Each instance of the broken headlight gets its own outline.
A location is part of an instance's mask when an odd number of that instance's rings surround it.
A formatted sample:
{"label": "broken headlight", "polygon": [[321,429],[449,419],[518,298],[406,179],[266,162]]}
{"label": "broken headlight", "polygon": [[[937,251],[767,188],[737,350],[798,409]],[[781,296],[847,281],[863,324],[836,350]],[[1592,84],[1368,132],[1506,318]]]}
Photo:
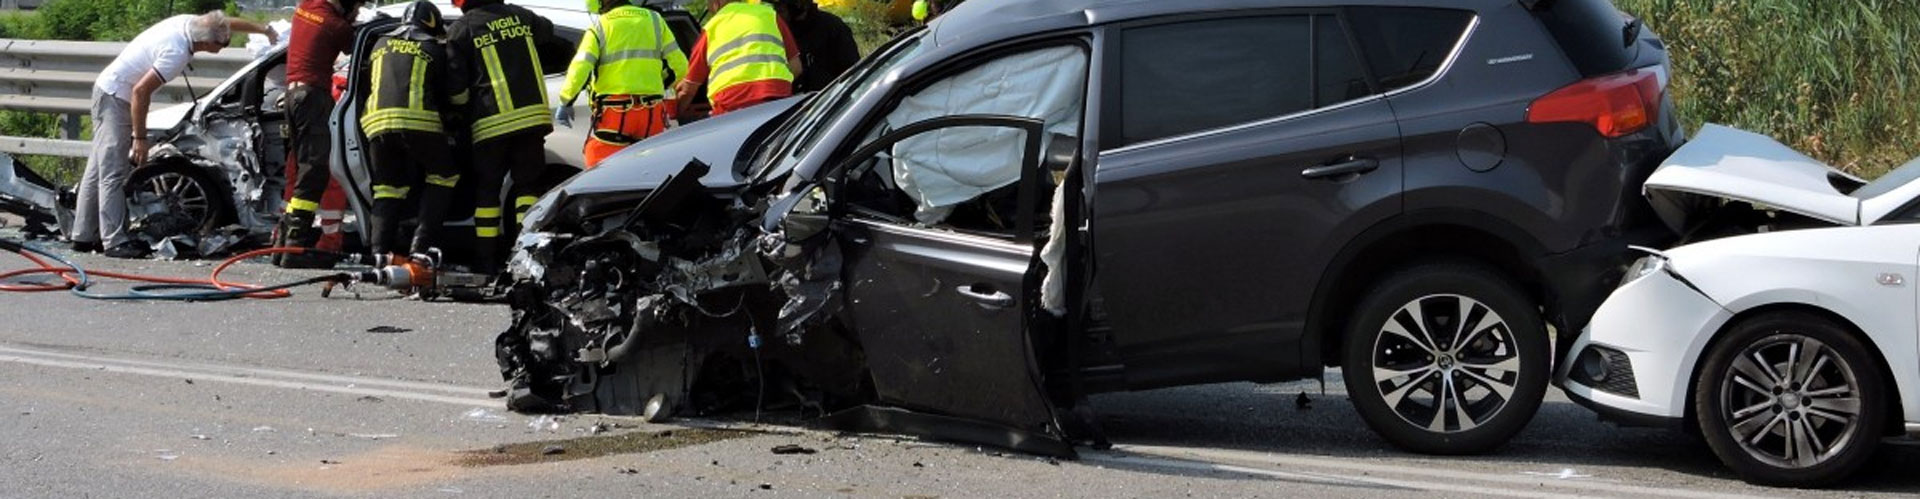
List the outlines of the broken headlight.
{"label": "broken headlight", "polygon": [[1651,254],[1637,260],[1628,266],[1626,274],[1622,277],[1619,287],[1623,287],[1648,275],[1666,270],[1668,260],[1665,256],[1657,254]]}
{"label": "broken headlight", "polygon": [[545,263],[536,258],[535,253],[543,251],[555,239],[554,235],[546,232],[530,231],[521,233],[516,240],[508,264],[508,271],[517,280],[524,280],[537,279],[545,275]]}

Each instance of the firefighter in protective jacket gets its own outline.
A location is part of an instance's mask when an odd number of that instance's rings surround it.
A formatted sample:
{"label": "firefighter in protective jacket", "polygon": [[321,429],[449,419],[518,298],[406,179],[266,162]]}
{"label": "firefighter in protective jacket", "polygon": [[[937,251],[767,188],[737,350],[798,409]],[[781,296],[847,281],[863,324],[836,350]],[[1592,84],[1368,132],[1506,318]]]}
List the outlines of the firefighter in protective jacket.
{"label": "firefighter in protective jacket", "polygon": [[[475,192],[475,230],[474,263],[477,271],[486,273],[499,272],[502,247],[511,241],[523,216],[543,192],[544,138],[552,129],[542,54],[551,54],[556,68],[571,53],[572,45],[554,34],[551,22],[522,7],[506,4],[501,0],[454,0],[464,15],[449,28],[448,43],[456,83],[468,89],[469,98],[463,107],[470,135]],[[510,174],[513,181],[512,198],[515,216],[510,223],[504,225],[500,193],[503,177]]]}
{"label": "firefighter in protective jacket", "polygon": [[[371,245],[376,255],[397,257],[429,251],[436,243],[433,235],[447,217],[460,176],[454,160],[442,112],[451,110],[455,100],[465,100],[465,88],[449,78],[447,49],[440,39],[446,32],[441,14],[428,0],[415,0],[404,12],[402,25],[380,37],[370,49],[371,89],[364,104],[360,124],[369,141],[374,197],[371,216]],[[418,192],[418,225],[410,246],[400,241],[401,221],[408,215],[413,192]]]}
{"label": "firefighter in protective jacket", "polygon": [[555,122],[571,127],[574,100],[584,89],[591,88],[592,129],[584,146],[585,167],[591,169],[609,155],[635,142],[662,132],[671,116],[672,105],[663,102],[663,93],[677,77],[687,73],[688,61],[661,15],[653,11],[631,5],[628,0],[586,0],[588,10],[601,14],[593,27],[586,32],[568,69],[566,82],[561,91],[561,104],[554,112]]}

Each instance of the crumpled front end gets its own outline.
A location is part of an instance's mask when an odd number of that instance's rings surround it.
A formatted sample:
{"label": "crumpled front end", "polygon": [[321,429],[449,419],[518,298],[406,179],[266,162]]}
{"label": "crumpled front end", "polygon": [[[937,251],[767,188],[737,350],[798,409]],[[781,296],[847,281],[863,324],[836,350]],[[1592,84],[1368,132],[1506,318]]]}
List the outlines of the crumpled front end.
{"label": "crumpled front end", "polygon": [[874,360],[892,369],[959,364],[1005,367],[987,370],[1013,372],[1027,366],[1018,358],[958,358],[976,350],[941,348],[912,341],[863,343],[869,332],[853,328],[844,279],[851,266],[841,240],[821,217],[767,217],[807,201],[807,194],[786,194],[776,201],[745,186],[727,192],[700,185],[708,167],[695,160],[635,203],[619,199],[551,201],[547,209],[566,210],[521,237],[509,268],[516,283],[509,294],[514,321],[496,340],[496,357],[508,387],[507,406],[519,412],[594,412],[662,419],[673,416],[782,410],[842,430],[899,432],[1056,455],[1073,455],[1043,395],[1032,418],[1042,425],[1016,427],[938,409],[939,401],[994,398],[988,380],[945,379],[939,386],[964,387],[966,398],[943,388],[886,396],[876,385]]}
{"label": "crumpled front end", "polygon": [[[762,210],[741,200],[723,200],[702,190],[696,180],[707,168],[696,162],[628,211],[570,223],[578,233],[533,232],[522,236],[510,268],[517,282],[508,298],[514,309],[513,326],[497,338],[496,351],[503,375],[512,386],[508,407],[523,412],[595,412],[663,417],[677,413],[707,413],[739,407],[741,403],[803,405],[819,410],[836,409],[861,398],[861,360],[858,347],[825,321],[835,309],[839,284],[838,256],[829,236],[789,242],[782,233],[764,234],[754,222]],[[764,389],[746,383],[769,383]]]}
{"label": "crumpled front end", "polygon": [[4,153],[0,153],[0,212],[12,213],[26,220],[22,231],[29,237],[57,237],[71,225],[74,201],[72,193],[60,191],[54,184]]}

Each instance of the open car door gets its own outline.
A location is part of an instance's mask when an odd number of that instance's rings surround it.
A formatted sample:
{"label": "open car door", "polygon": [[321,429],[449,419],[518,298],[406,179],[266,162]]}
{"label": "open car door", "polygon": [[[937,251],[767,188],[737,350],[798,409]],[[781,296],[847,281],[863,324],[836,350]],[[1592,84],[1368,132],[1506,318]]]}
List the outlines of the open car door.
{"label": "open car door", "polygon": [[[391,30],[400,23],[396,18],[379,17],[357,25],[350,57],[346,88],[329,117],[329,128],[332,132],[333,144],[330,163],[330,170],[335,181],[340,183],[347,196],[350,207],[355,214],[371,213],[372,197],[369,150],[359,122],[365,94],[371,86],[370,73],[363,57],[380,34]],[[355,216],[354,220],[359,234],[371,234],[370,219],[365,216]]]}
{"label": "open car door", "polygon": [[[849,322],[863,348],[878,403],[836,414],[831,421],[841,429],[909,433],[1051,455],[1072,455],[1072,448],[1063,438],[1036,356],[1036,337],[1052,337],[1050,315],[1040,307],[1041,284],[1048,269],[1039,256],[1050,222],[1052,173],[1042,160],[1045,124],[1033,118],[990,115],[953,115],[925,120],[893,130],[855,150],[843,167],[825,176],[823,185],[799,194],[829,197],[830,225],[845,258],[843,270]],[[921,223],[904,214],[913,210],[890,180],[895,169],[943,167],[935,164],[909,164],[900,153],[914,140],[922,147],[952,139],[963,129],[969,138],[990,137],[1019,152],[1018,182],[977,197],[949,218],[994,221],[991,228],[957,222]]]}

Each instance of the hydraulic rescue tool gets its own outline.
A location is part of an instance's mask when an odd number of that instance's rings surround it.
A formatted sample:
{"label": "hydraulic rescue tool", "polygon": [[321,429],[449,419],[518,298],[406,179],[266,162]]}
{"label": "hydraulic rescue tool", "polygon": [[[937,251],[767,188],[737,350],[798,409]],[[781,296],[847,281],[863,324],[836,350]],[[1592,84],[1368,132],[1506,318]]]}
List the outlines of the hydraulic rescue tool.
{"label": "hydraulic rescue tool", "polygon": [[[492,275],[468,272],[455,268],[444,268],[440,265],[441,255],[437,248],[424,253],[419,253],[404,257],[396,255],[381,261],[379,256],[366,256],[361,261],[376,267],[352,274],[354,278],[343,284],[366,283],[404,292],[414,292],[427,299],[445,296],[457,299],[467,299],[487,296],[491,288]],[[333,285],[323,286],[322,295],[327,297],[332,292]]]}

